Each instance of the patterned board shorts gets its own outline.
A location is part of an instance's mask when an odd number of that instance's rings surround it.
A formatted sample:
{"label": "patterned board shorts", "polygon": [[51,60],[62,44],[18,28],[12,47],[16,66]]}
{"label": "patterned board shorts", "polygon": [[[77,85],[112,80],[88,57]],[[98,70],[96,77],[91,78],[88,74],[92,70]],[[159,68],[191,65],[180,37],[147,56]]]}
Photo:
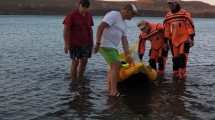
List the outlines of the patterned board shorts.
{"label": "patterned board shorts", "polygon": [[70,51],[70,58],[73,59],[89,58],[91,57],[92,51],[92,46],[88,46],[84,47],[80,47],[72,48]]}

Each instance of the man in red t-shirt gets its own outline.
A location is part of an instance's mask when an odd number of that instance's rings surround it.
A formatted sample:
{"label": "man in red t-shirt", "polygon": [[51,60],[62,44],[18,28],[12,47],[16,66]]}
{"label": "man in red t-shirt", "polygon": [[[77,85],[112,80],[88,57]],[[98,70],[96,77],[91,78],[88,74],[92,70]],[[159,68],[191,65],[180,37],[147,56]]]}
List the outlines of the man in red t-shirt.
{"label": "man in red t-shirt", "polygon": [[71,78],[72,80],[81,79],[83,78],[83,76],[88,60],[91,56],[93,45],[93,33],[92,29],[93,23],[93,19],[91,15],[88,11],[90,4],[89,0],[80,0],[78,5],[79,5],[77,9],[73,10],[71,13],[66,16],[63,22],[64,26],[64,50],[66,54],[69,53],[70,53],[70,58],[72,59],[71,68],[71,73],[70,71]]}

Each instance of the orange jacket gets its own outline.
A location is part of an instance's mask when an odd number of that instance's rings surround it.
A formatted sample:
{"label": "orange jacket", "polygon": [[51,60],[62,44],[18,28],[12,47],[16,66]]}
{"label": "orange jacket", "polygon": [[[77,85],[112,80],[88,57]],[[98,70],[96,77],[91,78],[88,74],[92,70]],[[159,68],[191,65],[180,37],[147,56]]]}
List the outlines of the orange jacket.
{"label": "orange jacket", "polygon": [[139,54],[144,54],[145,50],[145,46],[146,40],[150,40],[151,44],[151,49],[159,50],[159,49],[163,47],[164,43],[164,35],[163,31],[164,29],[162,24],[158,23],[157,24],[155,23],[149,23],[150,28],[150,32],[149,33],[141,32],[139,36],[139,43],[138,50]]}
{"label": "orange jacket", "polygon": [[195,30],[194,25],[192,20],[191,15],[190,13],[183,9],[182,8],[179,12],[175,13],[168,12],[166,16],[165,15],[164,26],[165,31],[164,29],[165,38],[167,38],[172,41],[172,44],[176,47],[177,47],[182,43],[183,43],[189,39],[190,39],[190,35],[194,35],[195,34]]}

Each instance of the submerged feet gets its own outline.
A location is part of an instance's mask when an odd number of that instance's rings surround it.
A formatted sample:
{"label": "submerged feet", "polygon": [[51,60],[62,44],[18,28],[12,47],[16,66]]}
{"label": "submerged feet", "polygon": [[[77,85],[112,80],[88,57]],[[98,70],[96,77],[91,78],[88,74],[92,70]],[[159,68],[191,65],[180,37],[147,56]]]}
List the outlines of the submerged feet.
{"label": "submerged feet", "polygon": [[120,95],[120,94],[117,89],[117,86],[111,86],[111,82],[112,81],[108,80],[108,86],[109,96],[114,97],[119,97]]}
{"label": "submerged feet", "polygon": [[119,92],[111,93],[110,91],[109,96],[112,97],[119,97],[121,94]]}
{"label": "submerged feet", "polygon": [[83,76],[70,75],[69,78],[71,80],[84,80],[86,78]]}
{"label": "submerged feet", "polygon": [[186,80],[187,76],[186,74],[173,74],[173,80]]}

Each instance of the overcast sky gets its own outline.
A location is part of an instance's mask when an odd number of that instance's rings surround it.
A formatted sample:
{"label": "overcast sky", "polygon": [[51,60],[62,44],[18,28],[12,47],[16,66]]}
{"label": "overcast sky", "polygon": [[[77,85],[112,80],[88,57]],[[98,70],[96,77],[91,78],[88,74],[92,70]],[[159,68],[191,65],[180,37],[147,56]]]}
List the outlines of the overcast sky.
{"label": "overcast sky", "polygon": [[[215,0],[182,0],[185,1],[202,1],[208,3],[212,5],[215,5]],[[135,0],[103,0],[106,1],[137,1]]]}
{"label": "overcast sky", "polygon": [[[206,2],[210,4],[215,5],[215,0],[194,0],[197,1],[201,1]],[[194,1],[192,0],[182,0],[185,1]]]}

